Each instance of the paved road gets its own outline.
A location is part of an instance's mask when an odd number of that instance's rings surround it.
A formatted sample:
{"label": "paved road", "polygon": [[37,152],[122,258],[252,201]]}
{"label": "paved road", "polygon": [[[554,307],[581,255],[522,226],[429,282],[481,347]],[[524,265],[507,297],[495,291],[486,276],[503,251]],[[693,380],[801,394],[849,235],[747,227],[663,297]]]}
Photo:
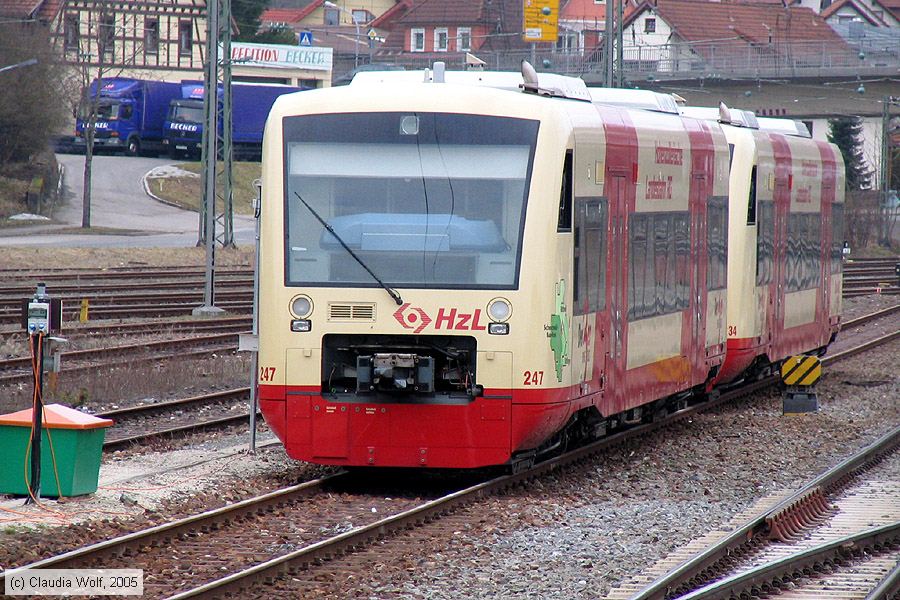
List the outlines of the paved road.
{"label": "paved road", "polygon": [[[198,224],[198,213],[180,209],[158,202],[147,195],[142,185],[142,176],[153,168],[171,162],[165,159],[101,155],[93,158],[91,225],[97,227],[126,230],[123,235],[101,234],[60,233],[60,229],[81,226],[84,155],[58,154],[56,159],[65,169],[64,202],[53,214],[54,225],[34,225],[6,231],[0,230],[0,246],[117,247],[195,246],[197,240]],[[238,245],[252,245],[254,238],[254,219],[235,215],[235,240]]]}

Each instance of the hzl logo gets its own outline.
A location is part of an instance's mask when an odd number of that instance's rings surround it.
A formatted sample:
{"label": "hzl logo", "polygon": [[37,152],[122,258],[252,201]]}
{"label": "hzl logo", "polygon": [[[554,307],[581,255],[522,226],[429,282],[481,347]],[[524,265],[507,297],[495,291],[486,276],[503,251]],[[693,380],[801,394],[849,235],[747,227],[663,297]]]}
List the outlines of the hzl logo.
{"label": "hzl logo", "polygon": [[472,313],[462,313],[453,308],[449,309],[439,308],[436,319],[432,319],[424,310],[418,307],[411,307],[409,303],[404,303],[398,310],[393,313],[394,318],[406,329],[412,329],[415,334],[421,333],[428,325],[434,322],[434,329],[483,331],[487,329],[480,322],[482,310],[477,309]]}

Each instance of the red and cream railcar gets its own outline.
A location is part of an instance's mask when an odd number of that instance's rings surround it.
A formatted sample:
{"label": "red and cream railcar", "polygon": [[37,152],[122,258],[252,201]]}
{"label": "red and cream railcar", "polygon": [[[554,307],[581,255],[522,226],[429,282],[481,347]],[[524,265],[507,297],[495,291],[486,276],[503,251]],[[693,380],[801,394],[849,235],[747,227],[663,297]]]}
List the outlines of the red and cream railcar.
{"label": "red and cream railcar", "polygon": [[678,116],[593,104],[581,81],[542,77],[519,88],[509,74],[446,73],[446,83],[402,82],[404,72],[374,82],[280,97],[269,116],[264,143],[260,257],[259,397],[264,416],[292,458],[325,464],[467,468],[528,460],[574,433],[590,433],[678,404],[688,391],[705,386],[725,359],[728,145],[718,124]]}
{"label": "red and cream railcar", "polygon": [[835,145],[813,140],[803,124],[785,119],[755,118],[751,113],[724,107],[717,109],[683,108],[683,114],[720,121],[732,154],[729,189],[728,326],[727,358],[716,383],[725,383],[767,368],[796,353],[823,352],[839,329],[841,308],[841,259],[844,189],[842,156]]}

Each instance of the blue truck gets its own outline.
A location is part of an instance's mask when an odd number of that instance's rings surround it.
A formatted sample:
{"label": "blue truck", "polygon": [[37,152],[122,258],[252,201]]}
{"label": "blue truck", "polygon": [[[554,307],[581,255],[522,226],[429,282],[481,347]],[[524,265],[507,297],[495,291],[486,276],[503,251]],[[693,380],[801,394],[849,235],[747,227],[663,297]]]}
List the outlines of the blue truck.
{"label": "blue truck", "polygon": [[94,81],[84,93],[76,122],[76,147],[83,148],[85,144],[84,129],[90,101],[96,99],[98,103],[95,124],[94,149],[110,149],[132,155],[164,151],[163,138],[165,120],[171,101],[181,95],[181,87],[179,83],[116,77],[101,80],[98,93],[98,80]]}
{"label": "blue truck", "polygon": [[[305,88],[276,84],[259,84],[236,82],[232,84],[232,133],[233,157],[243,159],[258,159],[261,154],[262,137],[266,120],[273,104],[280,95],[301,91]],[[184,156],[200,156],[204,121],[203,106],[204,90],[202,82],[182,81],[180,97],[172,100],[164,126],[165,133],[163,143],[173,158]],[[222,88],[221,83],[218,88],[218,96],[221,103]]]}

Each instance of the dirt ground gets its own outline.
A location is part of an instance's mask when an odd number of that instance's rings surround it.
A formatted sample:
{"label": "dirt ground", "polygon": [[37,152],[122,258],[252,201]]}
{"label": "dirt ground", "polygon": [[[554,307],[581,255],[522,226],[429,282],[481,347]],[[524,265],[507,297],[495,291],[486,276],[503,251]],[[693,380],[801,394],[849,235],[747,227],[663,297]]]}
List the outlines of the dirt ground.
{"label": "dirt ground", "polygon": [[[0,249],[0,269],[33,269],[37,264],[52,268],[102,268],[156,266],[205,266],[205,249],[196,247],[188,248],[43,248],[5,247]],[[219,248],[216,252],[216,264],[220,266],[251,266],[253,261],[254,248],[223,249]]]}

